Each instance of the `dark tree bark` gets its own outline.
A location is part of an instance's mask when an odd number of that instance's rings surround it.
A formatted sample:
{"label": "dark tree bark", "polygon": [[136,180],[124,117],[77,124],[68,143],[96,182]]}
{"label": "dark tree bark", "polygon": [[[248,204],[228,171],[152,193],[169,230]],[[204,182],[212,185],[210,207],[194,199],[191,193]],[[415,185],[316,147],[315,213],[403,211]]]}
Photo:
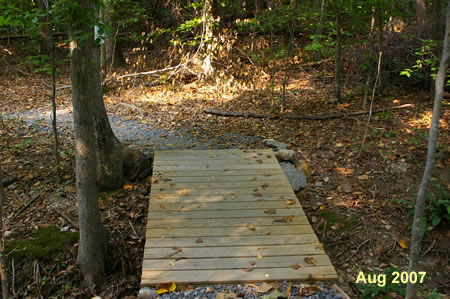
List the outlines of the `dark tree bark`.
{"label": "dark tree bark", "polygon": [[105,54],[107,70],[111,67],[119,67],[125,65],[125,59],[119,46],[117,42],[116,36],[118,28],[117,24],[114,20],[114,9],[113,5],[111,1],[106,1],[105,5],[104,14],[105,21],[110,25],[111,32],[111,36],[105,36]]}
{"label": "dark tree bark", "polygon": [[442,0],[433,0],[432,5],[432,27],[431,32],[433,41],[434,40],[442,40],[443,29],[442,22]]}
{"label": "dark tree bark", "polygon": [[415,0],[416,21],[416,28],[418,35],[418,37],[422,38],[426,38],[428,34],[428,26],[426,2],[425,0]]}
{"label": "dark tree bark", "polygon": [[[435,87],[435,96],[431,123],[429,131],[429,138],[426,165],[418,192],[415,206],[415,210],[411,235],[410,258],[408,271],[409,273],[419,271],[418,267],[422,238],[422,223],[424,215],[425,197],[426,193],[431,177],[435,162],[436,147],[439,123],[444,90],[444,86],[446,79],[446,73],[450,64],[450,2],[449,2],[446,15],[446,29],[444,41],[444,45],[439,70],[436,76]],[[417,284],[408,283],[407,287],[406,298],[417,298]]]}
{"label": "dark tree bark", "polygon": [[[77,0],[76,3],[80,6],[74,14],[73,25],[70,29],[71,41],[70,45],[71,57],[72,99],[74,122],[76,170],[76,177],[78,208],[80,229],[80,238],[77,261],[80,266],[85,282],[91,290],[101,288],[105,280],[104,264],[107,252],[107,244],[106,235],[102,224],[98,202],[98,193],[96,181],[97,174],[96,165],[96,141],[94,112],[102,101],[102,93],[100,81],[99,60],[95,54],[97,47],[94,43],[93,28],[88,20],[84,20],[93,10],[91,0]],[[78,31],[83,32],[92,32],[86,39],[82,39],[78,36],[74,36],[73,32]]]}
{"label": "dark tree bark", "polygon": [[335,4],[336,22],[336,42],[335,65],[335,102],[340,102],[341,98],[341,79],[342,75],[341,52],[341,45],[342,41],[341,30],[341,15],[340,4],[338,0],[335,0],[334,6]]}
{"label": "dark tree bark", "polygon": [[[39,17],[39,21],[40,25],[39,24],[40,44],[40,52],[42,55],[46,55],[50,57],[52,49],[51,48],[51,33],[49,21],[48,15]],[[49,9],[44,1],[45,0],[38,0],[37,3],[38,8],[44,12],[45,12]]]}

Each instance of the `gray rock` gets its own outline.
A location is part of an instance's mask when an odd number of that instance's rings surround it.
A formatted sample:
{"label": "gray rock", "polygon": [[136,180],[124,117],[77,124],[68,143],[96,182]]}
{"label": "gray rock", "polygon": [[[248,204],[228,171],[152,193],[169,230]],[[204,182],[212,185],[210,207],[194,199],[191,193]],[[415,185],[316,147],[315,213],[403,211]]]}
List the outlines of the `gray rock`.
{"label": "gray rock", "polygon": [[307,179],[305,175],[302,171],[298,169],[292,164],[288,162],[281,162],[280,164],[290,184],[295,192],[299,191],[300,189],[304,189],[307,185]]}
{"label": "gray rock", "polygon": [[288,148],[288,144],[283,143],[273,139],[264,139],[264,143],[268,146],[279,150],[286,149]]}
{"label": "gray rock", "polygon": [[154,299],[159,298],[159,297],[158,293],[154,290],[147,287],[144,287],[139,290],[138,298],[143,299]]}
{"label": "gray rock", "polygon": [[292,150],[282,149],[275,153],[275,154],[278,158],[281,161],[285,161],[290,162],[294,164],[297,162],[297,157],[296,152]]}

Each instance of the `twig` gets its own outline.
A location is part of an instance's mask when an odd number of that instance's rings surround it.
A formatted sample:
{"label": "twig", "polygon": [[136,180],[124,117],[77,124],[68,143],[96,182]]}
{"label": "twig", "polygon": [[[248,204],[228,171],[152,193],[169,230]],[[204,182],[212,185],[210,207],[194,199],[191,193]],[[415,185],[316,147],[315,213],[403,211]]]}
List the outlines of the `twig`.
{"label": "twig", "polygon": [[375,95],[376,87],[378,83],[380,77],[381,65],[382,52],[380,52],[379,55],[378,63],[377,74],[375,82],[373,88],[370,106],[369,109],[369,114],[368,118],[365,132],[361,146],[356,157],[359,158],[360,155],[365,144],[369,128],[370,121],[372,113],[373,113],[372,109],[373,107],[373,103]]}
{"label": "twig", "polygon": [[73,227],[78,229],[79,227],[78,223],[75,222],[69,217],[62,212],[57,209],[53,207],[51,207],[51,209],[54,213],[55,212],[63,218]]}
{"label": "twig", "polygon": [[425,251],[421,256],[423,257],[424,256],[433,248],[436,242],[436,238],[435,240],[434,238],[431,244]]}
{"label": "twig", "polygon": [[44,191],[40,191],[40,192],[36,194],[20,209],[19,210],[15,215],[12,215],[9,219],[8,217],[9,222],[10,222],[14,221],[17,217],[18,216],[34,202],[43,192]]}
{"label": "twig", "polygon": [[283,114],[261,114],[249,112],[236,112],[219,110],[207,108],[203,109],[204,113],[227,117],[240,117],[261,118],[286,119],[309,120],[329,120],[348,117],[382,112],[386,111],[402,109],[414,107],[414,104],[405,104],[403,105],[390,107],[368,111],[361,111],[357,112],[343,113],[324,115],[315,115],[311,116],[307,115]]}

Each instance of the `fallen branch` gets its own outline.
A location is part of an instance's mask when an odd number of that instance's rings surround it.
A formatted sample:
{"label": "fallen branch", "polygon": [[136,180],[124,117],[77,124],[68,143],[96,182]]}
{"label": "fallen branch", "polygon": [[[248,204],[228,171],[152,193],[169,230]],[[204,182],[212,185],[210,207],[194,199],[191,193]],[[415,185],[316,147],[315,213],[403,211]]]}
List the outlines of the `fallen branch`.
{"label": "fallen branch", "polygon": [[54,207],[51,207],[51,210],[59,215],[66,220],[66,222],[70,224],[73,227],[79,229],[79,225],[68,216],[66,214]]}
{"label": "fallen branch", "polygon": [[18,216],[32,204],[43,192],[42,190],[41,192],[40,192],[36,194],[21,208],[19,210],[16,214],[12,215],[11,216],[8,220],[10,223],[14,221],[17,216]]}
{"label": "fallen branch", "polygon": [[[316,120],[328,120],[353,116],[365,115],[371,113],[368,111],[363,111],[347,113],[343,113],[324,115],[316,115],[310,116],[306,115],[284,114],[260,114],[249,112],[240,112],[226,111],[206,108],[202,110],[204,113],[227,117],[239,117],[262,118],[279,118],[283,119]],[[414,104],[403,104],[405,105],[396,106],[385,108],[372,110],[372,113],[376,113],[388,111],[392,110],[396,110],[414,107]]]}
{"label": "fallen branch", "polygon": [[135,73],[112,77],[105,80],[106,81],[124,79],[122,78],[132,77],[136,77],[141,76],[154,74],[167,71],[173,70],[178,68],[182,65],[178,65],[173,67],[169,67],[162,69],[144,72]]}

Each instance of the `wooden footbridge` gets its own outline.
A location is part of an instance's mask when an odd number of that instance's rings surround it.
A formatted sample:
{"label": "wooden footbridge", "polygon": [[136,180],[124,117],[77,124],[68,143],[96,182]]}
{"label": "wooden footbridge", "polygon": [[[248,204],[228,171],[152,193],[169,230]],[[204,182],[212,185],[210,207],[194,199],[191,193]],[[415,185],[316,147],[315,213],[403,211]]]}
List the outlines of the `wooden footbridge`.
{"label": "wooden footbridge", "polygon": [[154,179],[150,199],[141,284],[147,286],[168,282],[180,284],[242,283],[249,282],[286,280],[295,281],[322,280],[336,280],[337,276],[335,270],[313,231],[272,150],[184,150],[155,152],[153,171]]}

